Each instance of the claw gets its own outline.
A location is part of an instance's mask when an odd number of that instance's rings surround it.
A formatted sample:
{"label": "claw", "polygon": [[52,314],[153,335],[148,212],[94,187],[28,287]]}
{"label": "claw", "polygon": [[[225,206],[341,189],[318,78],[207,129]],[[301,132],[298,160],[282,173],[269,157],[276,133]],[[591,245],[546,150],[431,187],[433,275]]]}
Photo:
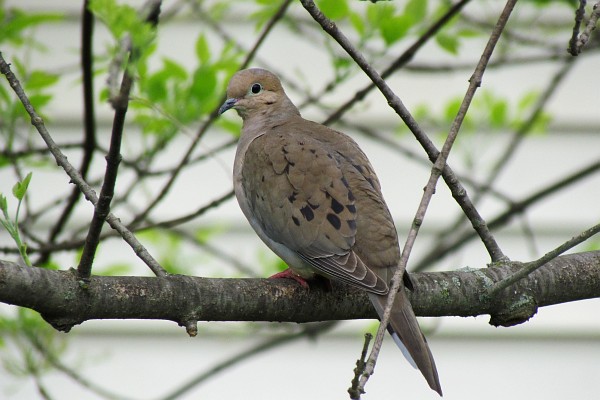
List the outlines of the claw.
{"label": "claw", "polygon": [[309,289],[309,286],[306,280],[292,270],[292,269],[288,268],[288,269],[270,276],[269,279],[291,279],[295,281],[299,284],[306,289]]}

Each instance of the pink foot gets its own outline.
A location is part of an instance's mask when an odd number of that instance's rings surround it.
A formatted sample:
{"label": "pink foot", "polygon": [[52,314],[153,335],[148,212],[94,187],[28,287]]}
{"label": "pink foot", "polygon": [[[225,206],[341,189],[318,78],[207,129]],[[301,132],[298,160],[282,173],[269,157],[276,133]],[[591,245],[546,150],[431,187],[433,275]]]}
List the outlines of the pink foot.
{"label": "pink foot", "polygon": [[295,281],[299,284],[306,289],[309,289],[309,286],[306,280],[292,270],[292,269],[288,268],[288,269],[270,276],[269,279],[291,279]]}

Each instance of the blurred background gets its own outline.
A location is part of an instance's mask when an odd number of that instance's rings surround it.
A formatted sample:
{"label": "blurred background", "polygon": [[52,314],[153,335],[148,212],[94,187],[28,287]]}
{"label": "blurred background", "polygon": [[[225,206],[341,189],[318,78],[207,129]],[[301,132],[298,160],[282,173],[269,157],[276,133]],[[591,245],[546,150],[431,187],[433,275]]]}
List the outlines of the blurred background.
{"label": "blurred background", "polygon": [[[261,323],[200,323],[198,336],[190,339],[183,328],[166,321],[87,321],[67,334],[55,333],[31,313],[1,303],[0,348],[0,398],[13,399],[255,399],[345,399],[366,331],[376,330],[375,321],[347,321],[325,326],[318,334],[303,335],[304,325]],[[600,43],[596,34],[578,58],[566,54],[578,2],[521,1],[515,9],[448,162],[477,198],[479,212],[489,221],[587,167],[593,171],[541,196],[493,232],[504,252],[513,260],[532,261],[600,220],[600,156],[600,91],[596,82],[600,65]],[[203,126],[207,130],[166,196],[143,219],[147,225],[186,216],[230,192],[235,139],[241,123],[233,112],[211,122],[210,112],[221,102],[226,81],[285,3],[258,1],[165,1],[154,45],[138,71],[123,141],[123,161],[116,189],[115,214],[127,222],[153,201]],[[531,399],[596,398],[600,363],[600,300],[595,299],[542,308],[532,320],[512,328],[491,328],[486,315],[475,318],[426,318],[420,319],[436,360],[446,399]],[[1,4],[0,50],[17,75],[23,72],[51,134],[76,166],[81,158],[82,102],[79,60],[82,1],[4,0]],[[404,66],[386,80],[440,148],[503,3],[495,1],[472,1]],[[323,121],[370,82],[296,2],[291,2],[284,17],[269,30],[250,65],[267,67],[281,76],[288,94],[307,119]],[[170,230],[146,229],[138,236],[168,271],[207,277],[265,277],[283,266],[252,232],[233,198]],[[376,169],[403,243],[431,169],[423,151],[380,93],[373,91],[332,126],[353,135]],[[449,8],[447,1],[359,2],[342,0],[317,2],[364,53],[373,66],[382,72]],[[30,149],[32,155],[15,167],[6,161],[0,169],[0,191],[8,196],[20,173],[34,171],[27,195],[28,227],[33,260],[72,189],[65,174],[50,160],[38,135],[13,107],[14,95],[3,78],[0,148],[5,152]],[[444,183],[440,181],[409,263],[409,270],[449,270],[466,267],[484,268],[490,259],[477,239],[462,245],[451,244],[470,229]],[[105,165],[102,151],[108,149],[113,111],[106,101],[107,69],[119,43],[115,26],[129,26],[126,18],[116,19],[118,5],[141,9],[142,1],[96,1],[98,16],[94,33],[97,145],[88,180],[99,188]],[[386,340],[376,371],[367,385],[365,399],[438,398],[390,341]],[[152,274],[123,241],[107,237],[96,253],[95,274],[144,275]],[[57,244],[84,238],[93,208],[81,200]],[[77,266],[80,247],[53,252],[46,263],[65,269]],[[16,260],[10,235],[1,230],[1,259]],[[570,252],[600,249],[600,240],[592,238]],[[45,71],[37,86],[30,71]],[[15,25],[23,15],[44,15]],[[139,175],[144,167],[157,173]],[[451,250],[437,255],[449,242]],[[17,204],[9,197],[11,213]]]}

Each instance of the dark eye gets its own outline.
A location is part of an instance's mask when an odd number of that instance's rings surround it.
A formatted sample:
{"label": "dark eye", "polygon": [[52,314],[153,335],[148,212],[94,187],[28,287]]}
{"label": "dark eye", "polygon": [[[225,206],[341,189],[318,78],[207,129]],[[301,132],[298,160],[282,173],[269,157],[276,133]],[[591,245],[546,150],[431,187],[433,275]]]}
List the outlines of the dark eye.
{"label": "dark eye", "polygon": [[251,87],[251,91],[253,94],[257,94],[262,91],[262,86],[258,83],[254,83]]}

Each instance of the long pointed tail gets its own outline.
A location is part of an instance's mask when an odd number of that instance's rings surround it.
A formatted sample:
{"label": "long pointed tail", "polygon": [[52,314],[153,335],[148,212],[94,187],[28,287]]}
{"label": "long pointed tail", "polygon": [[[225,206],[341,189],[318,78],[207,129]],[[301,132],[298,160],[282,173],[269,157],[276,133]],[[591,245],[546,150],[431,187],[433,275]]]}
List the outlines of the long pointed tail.
{"label": "long pointed tail", "polygon": [[[421,331],[411,305],[404,291],[400,290],[395,298],[388,329],[400,349],[411,364],[419,369],[432,389],[442,396],[442,391],[434,359],[424,336]],[[381,296],[369,293],[369,297],[380,317],[382,316],[387,300],[387,296]]]}

